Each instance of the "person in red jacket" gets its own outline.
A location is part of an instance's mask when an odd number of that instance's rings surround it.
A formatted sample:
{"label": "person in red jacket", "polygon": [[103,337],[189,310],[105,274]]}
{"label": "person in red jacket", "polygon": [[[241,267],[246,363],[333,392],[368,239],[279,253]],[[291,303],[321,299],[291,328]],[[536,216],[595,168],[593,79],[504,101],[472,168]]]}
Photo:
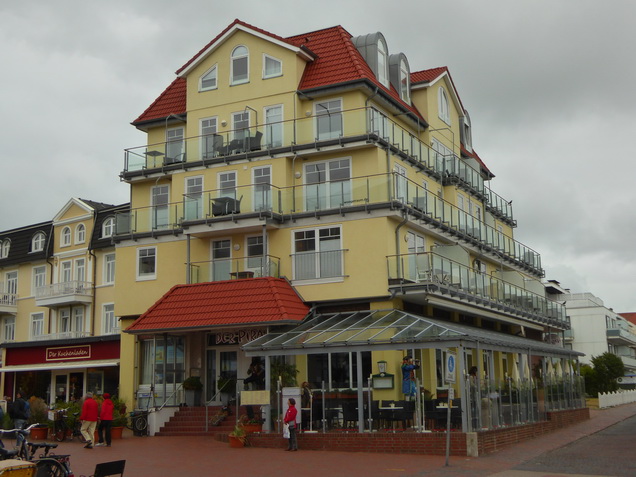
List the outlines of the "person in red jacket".
{"label": "person in red jacket", "polygon": [[[114,406],[109,393],[103,393],[103,401],[100,408],[98,430],[99,441],[95,446],[104,446],[111,447],[111,432],[113,416]],[[105,434],[105,444],[104,441],[104,432]]]}
{"label": "person in red jacket", "polygon": [[285,415],[284,419],[284,423],[289,426],[290,437],[287,451],[297,451],[298,449],[297,445],[296,424],[297,410],[295,406],[296,403],[294,398],[289,398],[288,403],[288,408]]}
{"label": "person in red jacket", "polygon": [[93,395],[91,392],[87,392],[82,408],[80,419],[82,421],[81,432],[86,440],[85,448],[92,449],[95,430],[97,425],[98,417],[98,403],[93,399]]}

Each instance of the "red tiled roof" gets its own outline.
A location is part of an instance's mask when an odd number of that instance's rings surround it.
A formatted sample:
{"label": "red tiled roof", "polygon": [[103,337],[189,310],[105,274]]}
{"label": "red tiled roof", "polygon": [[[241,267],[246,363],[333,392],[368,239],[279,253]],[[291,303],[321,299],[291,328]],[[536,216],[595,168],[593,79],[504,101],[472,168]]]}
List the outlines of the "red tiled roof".
{"label": "red tiled roof", "polygon": [[448,68],[444,66],[445,67],[438,67],[422,71],[412,72],[410,76],[411,84],[424,83],[430,82],[438,77],[445,72],[448,72]]}
{"label": "red tiled roof", "polygon": [[631,323],[636,324],[636,312],[626,312],[622,313],[619,313],[620,316],[626,319],[631,322]]}
{"label": "red tiled roof", "polygon": [[480,165],[489,175],[492,178],[496,177],[495,176],[485,164],[483,161],[474,149],[470,152],[465,148],[464,144],[461,144],[461,150],[462,156],[470,157],[475,159]]}
{"label": "red tiled roof", "polygon": [[132,324],[126,331],[131,333],[164,330],[204,329],[213,327],[300,322],[308,314],[309,310],[289,283],[283,279],[266,277],[260,278],[222,281],[188,285],[177,285],[170,290]]}
{"label": "red tiled roof", "polygon": [[[365,79],[381,89],[398,103],[420,118],[424,119],[416,108],[402,101],[398,93],[393,87],[387,88],[380,83],[366,62],[350,40],[352,36],[343,28],[339,26],[293,36],[288,38],[283,38],[248,24],[237,19],[206,45],[177,71],[177,75],[190,65],[212,45],[237,24],[297,47],[302,47],[309,50],[316,56],[315,60],[307,64],[298,88],[304,90],[330,86]],[[133,124],[155,119],[161,119],[171,114],[186,114],[186,90],[185,79],[178,78],[135,120]]]}
{"label": "red tiled roof", "polygon": [[303,45],[317,55],[317,59],[306,65],[304,73],[299,86],[300,91],[340,84],[362,79],[368,80],[373,84],[383,90],[397,102],[420,118],[424,119],[417,109],[401,100],[399,94],[393,87],[387,88],[380,83],[371,69],[351,41],[352,36],[341,25],[329,28],[286,38],[291,42]]}
{"label": "red tiled roof", "polygon": [[187,83],[185,78],[176,78],[164,91],[138,118],[133,121],[133,124],[141,123],[145,121],[164,118],[172,114],[182,114],[186,113],[186,87]]}

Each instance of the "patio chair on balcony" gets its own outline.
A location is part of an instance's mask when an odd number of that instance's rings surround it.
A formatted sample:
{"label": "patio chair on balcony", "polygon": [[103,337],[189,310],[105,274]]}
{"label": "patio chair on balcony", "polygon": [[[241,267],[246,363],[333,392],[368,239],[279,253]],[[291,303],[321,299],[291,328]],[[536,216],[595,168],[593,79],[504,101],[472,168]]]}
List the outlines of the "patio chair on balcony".
{"label": "patio chair on balcony", "polygon": [[242,152],[245,146],[245,139],[234,139],[226,146],[222,146],[219,150],[219,155],[230,155]]}
{"label": "patio chair on balcony", "polygon": [[231,197],[220,197],[215,199],[211,199],[212,203],[212,212],[213,216],[222,216],[232,214],[236,214],[240,213],[240,204],[242,200],[243,196],[241,196],[238,200]]}
{"label": "patio chair on balcony", "polygon": [[164,165],[168,165],[178,163],[186,162],[186,153],[184,152],[179,154],[178,154],[173,157],[167,156],[164,159]]}
{"label": "patio chair on balcony", "polygon": [[251,137],[247,138],[247,151],[253,151],[260,150],[261,148],[261,142],[263,134],[262,132],[258,131],[257,131],[255,135]]}
{"label": "patio chair on balcony", "polygon": [[202,160],[211,159],[219,155],[223,147],[223,136],[216,134],[205,137],[205,149],[202,155]]}

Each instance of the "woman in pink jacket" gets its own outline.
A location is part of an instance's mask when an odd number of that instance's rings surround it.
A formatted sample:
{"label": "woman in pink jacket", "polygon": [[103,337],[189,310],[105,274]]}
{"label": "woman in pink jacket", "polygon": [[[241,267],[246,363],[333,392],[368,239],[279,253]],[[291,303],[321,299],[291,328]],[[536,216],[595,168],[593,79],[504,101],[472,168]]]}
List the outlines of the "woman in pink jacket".
{"label": "woman in pink jacket", "polygon": [[[99,441],[95,446],[104,446],[111,447],[111,433],[114,405],[110,397],[109,393],[104,393],[99,415],[100,421],[98,427],[98,435]],[[103,436],[105,430],[105,445]]]}

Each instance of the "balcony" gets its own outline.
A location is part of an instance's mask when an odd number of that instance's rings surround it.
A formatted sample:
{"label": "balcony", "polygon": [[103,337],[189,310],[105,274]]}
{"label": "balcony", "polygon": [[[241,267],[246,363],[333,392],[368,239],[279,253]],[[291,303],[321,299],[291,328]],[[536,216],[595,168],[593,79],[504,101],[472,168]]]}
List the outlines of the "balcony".
{"label": "balcony", "polygon": [[357,211],[366,213],[372,210],[406,210],[413,218],[431,225],[450,238],[467,242],[495,255],[497,259],[506,260],[536,275],[543,276],[540,257],[538,253],[415,183],[396,173],[357,177],[338,181],[280,187],[270,184],[257,184],[205,191],[195,196],[187,194],[181,201],[154,207],[141,207],[116,215],[116,235],[120,238],[142,234],[180,233],[184,228],[192,228],[198,224],[212,225],[242,221],[247,228],[251,224],[254,230],[262,225],[262,218],[270,218],[280,223],[305,217],[352,213]]}
{"label": "balcony", "polygon": [[84,338],[93,336],[88,332],[61,332],[59,333],[54,333],[37,335],[32,337],[32,341],[43,341],[64,340]]}
{"label": "balcony", "polygon": [[92,283],[80,281],[68,281],[37,288],[35,294],[36,306],[53,307],[67,306],[77,304],[91,304],[93,293]]}
{"label": "balcony", "polygon": [[120,175],[123,180],[133,181],[172,171],[261,157],[288,156],[295,153],[309,154],[313,152],[335,150],[348,146],[358,147],[373,144],[386,148],[440,181],[445,185],[456,184],[483,200],[487,201],[488,197],[480,171],[476,169],[455,155],[442,155],[420,140],[412,133],[373,108],[361,108],[333,113],[329,115],[321,114],[225,132],[187,138],[125,149],[124,168]]}
{"label": "balcony", "polygon": [[488,199],[486,205],[486,209],[492,213],[493,215],[512,227],[517,227],[517,222],[513,217],[511,201],[507,201],[490,189],[487,189]]}
{"label": "balcony", "polygon": [[419,301],[432,296],[440,298],[452,309],[455,304],[467,304],[473,307],[518,316],[537,323],[564,329],[569,328],[564,306],[532,292],[503,280],[475,270],[467,266],[430,252],[422,253],[387,256],[390,287],[396,292],[403,292],[409,298]]}
{"label": "balcony", "polygon": [[630,331],[620,328],[616,328],[612,329],[606,329],[606,335],[608,342],[614,345],[619,346],[636,346],[636,335]]}
{"label": "balcony", "polygon": [[[14,314],[17,313],[17,301],[18,295],[15,293],[4,292],[0,291],[0,313]],[[0,290],[2,289],[1,284],[0,282]]]}
{"label": "balcony", "polygon": [[280,258],[269,255],[260,255],[258,256],[244,257],[238,258],[218,259],[210,261],[202,261],[190,263],[190,283],[200,283],[226,280],[250,278],[261,277],[280,277]]}

